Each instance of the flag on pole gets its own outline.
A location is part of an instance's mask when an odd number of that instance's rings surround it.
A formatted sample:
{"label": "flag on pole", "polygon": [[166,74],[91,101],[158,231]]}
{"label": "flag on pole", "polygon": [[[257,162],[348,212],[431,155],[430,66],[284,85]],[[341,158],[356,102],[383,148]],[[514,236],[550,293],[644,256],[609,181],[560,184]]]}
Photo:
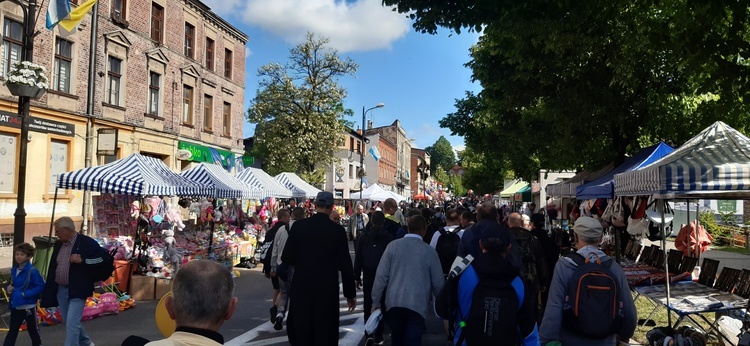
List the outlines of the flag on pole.
{"label": "flag on pole", "polygon": [[51,0],[48,9],[46,16],[46,28],[52,30],[62,19],[67,19],[71,11],[70,4],[69,0]]}
{"label": "flag on pole", "polygon": [[376,161],[380,161],[379,160],[381,156],[377,147],[373,146],[369,149],[369,152]]}
{"label": "flag on pole", "polygon": [[66,19],[62,19],[59,21],[60,31],[61,36],[65,37],[75,33],[76,29],[85,16],[91,9],[95,4],[98,0],[88,0],[71,11]]}

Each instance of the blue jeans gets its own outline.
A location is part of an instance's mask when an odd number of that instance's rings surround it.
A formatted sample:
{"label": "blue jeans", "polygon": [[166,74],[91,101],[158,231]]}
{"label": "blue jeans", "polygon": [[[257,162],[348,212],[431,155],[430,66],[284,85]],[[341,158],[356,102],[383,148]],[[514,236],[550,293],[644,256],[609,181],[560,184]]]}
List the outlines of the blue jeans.
{"label": "blue jeans", "polygon": [[65,346],[87,346],[94,345],[81,324],[81,320],[85,303],[85,299],[77,298],[69,299],[69,288],[58,285],[57,297],[62,318],[66,328]]}
{"label": "blue jeans", "polygon": [[421,341],[425,326],[425,319],[418,313],[409,309],[398,307],[394,307],[387,310],[386,317],[391,329],[392,346],[399,346],[406,345],[413,346],[417,346],[421,345]]}

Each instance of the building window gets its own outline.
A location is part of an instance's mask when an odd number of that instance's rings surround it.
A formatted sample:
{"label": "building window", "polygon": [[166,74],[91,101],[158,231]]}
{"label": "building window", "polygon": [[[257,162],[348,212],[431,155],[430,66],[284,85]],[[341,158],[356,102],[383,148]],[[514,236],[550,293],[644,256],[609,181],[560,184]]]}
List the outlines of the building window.
{"label": "building window", "polygon": [[204,116],[203,128],[207,131],[211,131],[213,122],[212,112],[213,108],[213,97],[209,95],[204,95],[204,102],[203,106],[204,110],[203,114]]}
{"label": "building window", "polygon": [[193,88],[184,84],[183,89],[183,110],[182,123],[186,125],[192,125],[193,121],[193,107],[192,109],[193,101]]}
{"label": "building window", "polygon": [[349,146],[350,152],[354,152],[354,139],[355,138],[351,137],[350,138]]}
{"label": "building window", "polygon": [[53,78],[52,89],[64,93],[70,94],[70,86],[72,58],[72,47],[73,43],[64,39],[57,37],[55,44],[54,71]]}
{"label": "building window", "polygon": [[195,28],[192,24],[185,23],[185,34],[184,51],[184,55],[190,58],[194,58],[195,36]]}
{"label": "building window", "polygon": [[230,136],[231,134],[231,105],[230,103],[224,102],[223,106],[222,127],[223,132],[222,132],[224,136]]}
{"label": "building window", "polygon": [[231,79],[232,77],[232,51],[228,49],[225,49],[224,66],[224,76],[227,78]]}
{"label": "building window", "polygon": [[16,166],[17,168],[16,158],[18,139],[19,135],[5,132],[0,132],[0,175],[3,177],[0,181],[0,193],[15,193],[16,173]]}
{"label": "building window", "polygon": [[357,153],[361,155],[362,153],[362,143],[361,141],[357,141]]}
{"label": "building window", "polygon": [[160,93],[160,89],[161,75],[154,72],[150,72],[149,87],[149,106],[148,113],[152,115],[158,116],[159,114]]}
{"label": "building window", "polygon": [[56,140],[52,139],[50,145],[50,159],[49,170],[48,193],[54,194],[58,176],[63,173],[69,171],[68,163],[69,161],[68,153],[69,143],[68,141]]}
{"label": "building window", "polygon": [[111,15],[114,20],[120,22],[124,22],[126,19],[126,0],[112,0],[112,4]]}
{"label": "building window", "polygon": [[206,58],[205,64],[206,62],[206,68],[211,71],[215,70],[214,69],[214,53],[215,45],[213,40],[209,38],[206,38]]}
{"label": "building window", "polygon": [[120,98],[121,94],[122,64],[122,60],[111,56],[108,59],[108,81],[107,85],[108,89],[107,96],[107,101],[110,105],[121,106]]}
{"label": "building window", "polygon": [[350,179],[354,179],[355,173],[355,166],[353,165],[349,165],[349,177]]}
{"label": "building window", "polygon": [[22,51],[23,27],[21,23],[5,17],[3,33],[2,72],[3,76],[7,76],[9,69],[17,62],[21,61]]}
{"label": "building window", "polygon": [[151,39],[162,44],[163,40],[163,21],[164,17],[163,8],[156,3],[152,3],[151,24]]}

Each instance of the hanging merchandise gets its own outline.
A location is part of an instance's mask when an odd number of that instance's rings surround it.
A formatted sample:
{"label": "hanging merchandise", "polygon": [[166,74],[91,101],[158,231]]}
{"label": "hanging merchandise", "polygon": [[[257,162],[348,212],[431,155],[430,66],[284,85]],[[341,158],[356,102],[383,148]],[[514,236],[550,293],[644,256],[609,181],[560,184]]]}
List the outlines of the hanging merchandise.
{"label": "hanging merchandise", "polygon": [[92,203],[94,211],[93,216],[93,224],[97,235],[106,237],[110,239],[134,234],[136,229],[135,219],[132,215],[140,216],[140,205],[134,196],[104,194],[92,197]]}

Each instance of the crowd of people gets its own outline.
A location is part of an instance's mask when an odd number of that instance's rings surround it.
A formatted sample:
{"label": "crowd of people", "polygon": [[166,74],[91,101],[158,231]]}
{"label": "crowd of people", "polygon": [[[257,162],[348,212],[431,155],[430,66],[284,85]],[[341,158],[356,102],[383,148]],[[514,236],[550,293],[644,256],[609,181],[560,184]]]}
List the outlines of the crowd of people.
{"label": "crowd of people", "polygon": [[272,243],[274,256],[266,273],[273,283],[274,290],[271,320],[277,330],[281,330],[285,320],[290,345],[332,345],[338,341],[339,273],[344,294],[351,312],[355,307],[355,289],[362,289],[364,294],[364,319],[374,326],[366,335],[366,345],[383,344],[387,325],[392,345],[421,345],[426,318],[435,313],[444,320],[447,342],[458,345],[616,345],[620,342],[627,343],[635,331],[636,311],[622,268],[598,248],[604,233],[600,222],[592,218],[581,217],[574,223],[572,241],[575,250],[565,253],[545,228],[545,214],[535,213],[533,204],[521,213],[499,211],[494,204],[465,201],[438,207],[400,206],[392,198],[369,210],[358,204],[347,225],[355,240],[355,253],[353,264],[349,254],[346,233],[333,209],[333,195],[322,191],[315,200],[316,214],[304,219],[304,209],[288,223],[284,212],[274,228],[285,232],[267,235],[265,240]]}

